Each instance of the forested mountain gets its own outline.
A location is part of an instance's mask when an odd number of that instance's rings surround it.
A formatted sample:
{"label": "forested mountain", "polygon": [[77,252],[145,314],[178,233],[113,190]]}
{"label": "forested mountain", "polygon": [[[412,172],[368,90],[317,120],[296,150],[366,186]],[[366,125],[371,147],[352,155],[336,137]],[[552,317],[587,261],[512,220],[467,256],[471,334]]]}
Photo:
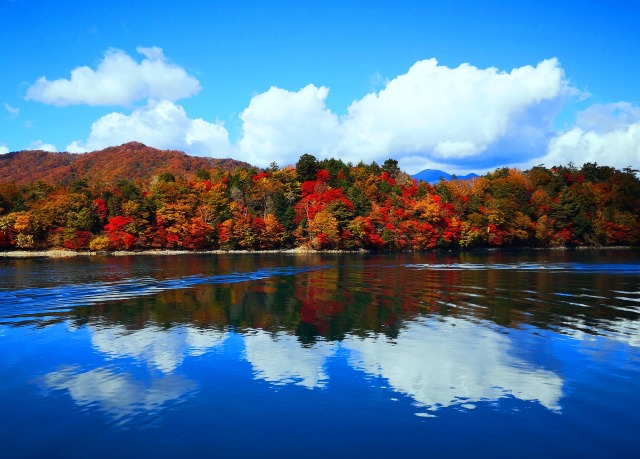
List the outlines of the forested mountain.
{"label": "forested mountain", "polygon": [[[194,173],[177,170],[178,164],[162,163],[166,171],[139,163],[146,172],[108,181],[102,178],[119,176],[112,169],[66,183],[24,182],[0,182],[0,248],[40,249],[62,247],[73,249],[105,250],[162,248],[211,249],[276,249],[303,246],[315,249],[366,249],[384,251],[498,247],[533,247],[639,245],[640,241],[640,183],[634,170],[622,170],[590,163],[581,166],[535,167],[527,171],[504,168],[470,180],[442,180],[435,184],[417,181],[399,169],[396,160],[352,166],[335,159],[319,160],[307,154],[301,156],[295,167],[259,169],[250,166],[228,170],[214,166],[201,167]],[[118,169],[120,163],[133,163],[128,155],[140,144],[127,144],[120,162],[115,149],[102,152],[113,157],[101,167]],[[193,168],[202,164],[197,159],[155,150],[155,157],[181,158]],[[154,169],[158,175],[145,178]]]}
{"label": "forested mountain", "polygon": [[223,170],[231,170],[238,167],[248,167],[249,164],[231,159],[219,159],[190,156],[180,151],[160,150],[150,147],[138,142],[131,142],[122,145],[88,153],[79,154],[38,151],[22,151],[0,155],[0,182],[12,182],[16,184],[26,184],[41,180],[50,183],[61,183],[68,184],[76,180],[107,181],[115,179],[148,179],[163,172],[167,172],[192,178],[197,170],[217,167]]}

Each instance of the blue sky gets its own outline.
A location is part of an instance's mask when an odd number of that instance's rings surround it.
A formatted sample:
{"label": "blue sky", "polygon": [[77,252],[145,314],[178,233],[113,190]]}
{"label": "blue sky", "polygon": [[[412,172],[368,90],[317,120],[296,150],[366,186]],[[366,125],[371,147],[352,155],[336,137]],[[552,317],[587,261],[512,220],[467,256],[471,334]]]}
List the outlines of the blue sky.
{"label": "blue sky", "polygon": [[396,158],[408,173],[435,167],[451,172],[486,171],[501,166],[526,168],[541,163],[550,165],[594,161],[619,167],[640,166],[640,26],[640,2],[631,0],[510,2],[504,1],[393,2],[383,1],[334,2],[246,1],[112,1],[108,2],[0,0],[0,153],[32,148],[81,152],[135,140],[160,148],[175,148],[200,156],[235,157],[263,167],[275,160],[282,166],[293,163],[304,152],[322,157],[339,157],[354,162]]}

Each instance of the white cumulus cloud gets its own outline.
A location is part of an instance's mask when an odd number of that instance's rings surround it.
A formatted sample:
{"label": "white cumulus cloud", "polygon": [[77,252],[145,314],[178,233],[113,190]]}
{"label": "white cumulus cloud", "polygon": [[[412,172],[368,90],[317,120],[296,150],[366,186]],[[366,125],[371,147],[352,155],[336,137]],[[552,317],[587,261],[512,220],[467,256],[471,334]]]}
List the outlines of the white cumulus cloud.
{"label": "white cumulus cloud", "polygon": [[9,153],[9,149],[5,146],[4,145],[0,145],[0,155]]}
{"label": "white cumulus cloud", "polygon": [[380,162],[390,157],[399,158],[401,165],[419,162],[426,164],[441,163],[456,164],[472,161],[496,163],[507,157],[512,161],[514,153],[526,159],[544,150],[549,140],[551,124],[566,97],[574,93],[565,79],[563,70],[556,58],[543,61],[536,66],[526,66],[506,72],[492,68],[482,69],[466,64],[453,68],[439,65],[435,58],[417,62],[407,72],[389,81],[382,90],[368,94],[350,105],[346,116],[340,118],[325,107],[328,88],[310,85],[295,93],[274,87],[253,98],[248,108],[242,113],[243,135],[237,149],[250,162],[264,166],[274,159],[280,163],[294,163],[303,152],[323,157],[337,156],[352,162],[376,160]]}
{"label": "white cumulus cloud", "polygon": [[536,164],[542,163],[548,166],[566,164],[572,161],[578,166],[587,162],[596,162],[619,168],[640,166],[640,108],[624,102],[611,104],[595,105],[579,113],[576,118],[576,124],[570,129],[560,133],[550,141],[546,156],[534,159],[531,163]]}
{"label": "white cumulus cloud", "polygon": [[115,112],[104,116],[93,123],[89,137],[85,142],[77,140],[66,147],[69,152],[83,152],[96,150],[132,141],[138,141],[157,148],[182,150],[195,155],[214,156],[218,157],[228,154],[230,147],[227,130],[220,124],[210,123],[202,119],[189,119],[183,107],[168,100],[150,101],[144,106],[134,110],[130,115]]}
{"label": "white cumulus cloud", "polygon": [[589,131],[594,131],[602,134],[608,132],[618,129],[623,129],[629,125],[640,122],[640,107],[631,104],[627,102],[617,102],[619,103],[601,104],[596,104],[578,113],[576,117],[576,126]]}
{"label": "white cumulus cloud", "polygon": [[535,67],[527,66],[513,70],[509,73],[501,72],[494,68],[481,69],[465,64],[453,69],[439,65],[435,59],[418,62],[405,74],[393,79],[381,92],[369,94],[349,107],[349,114],[345,121],[347,132],[345,148],[354,153],[380,155],[395,151],[402,153],[429,152],[429,156],[444,160],[469,157],[485,151],[493,144],[504,136],[520,122],[527,122],[527,112],[542,102],[555,99],[563,94],[563,74],[556,59],[543,61]]}
{"label": "white cumulus cloud", "polygon": [[122,50],[113,49],[108,51],[95,70],[87,66],[78,67],[71,71],[70,79],[59,79],[51,81],[43,76],[28,88],[25,99],[52,105],[62,106],[86,104],[95,106],[106,105],[120,105],[127,106],[138,100],[153,99],[165,99],[173,101],[192,96],[200,91],[199,81],[187,73],[183,68],[171,63],[167,62],[161,48],[154,47],[148,48],[138,46],[137,51],[145,57],[139,63]]}
{"label": "white cumulus cloud", "polygon": [[39,150],[53,152],[57,152],[58,150],[54,145],[47,143],[46,143],[41,140],[37,140],[28,145],[29,146],[25,149],[30,150]]}
{"label": "white cumulus cloud", "polygon": [[243,135],[238,144],[238,151],[245,161],[264,167],[273,161],[283,165],[295,163],[301,154],[308,153],[322,157],[331,156],[341,135],[338,117],[327,109],[324,103],[329,91],[326,87],[319,87],[308,85],[295,93],[275,87],[254,97],[240,116],[243,123]]}
{"label": "white cumulus cloud", "polygon": [[146,100],[146,105],[135,108],[129,113],[110,113],[95,121],[86,140],[74,140],[66,149],[73,152],[91,151],[131,141],[139,141],[158,148],[177,149],[194,155],[231,156],[264,168],[274,160],[282,166],[296,163],[301,154],[310,153],[319,158],[337,157],[355,163],[397,159],[403,169],[413,173],[425,168],[444,168],[453,172],[469,169],[480,171],[503,165],[539,164],[541,159],[566,163],[581,149],[595,158],[601,156],[603,149],[613,151],[619,163],[637,164],[638,108],[627,104],[615,104],[584,111],[574,128],[557,136],[551,125],[568,98],[578,93],[565,78],[563,69],[555,58],[507,71],[491,68],[483,69],[467,64],[452,68],[439,64],[436,59],[418,61],[405,73],[384,81],[382,88],[352,102],[342,117],[327,108],[328,87],[309,84],[296,92],[275,87],[253,97],[240,116],[242,127],[239,139],[232,145],[223,123],[190,118],[176,100],[196,94],[200,90],[199,82],[182,68],[166,61],[162,49],[138,47],[143,59],[139,63],[121,50],[109,50],[95,69],[80,67],[73,70],[70,78],[50,81],[43,77],[27,90],[27,98],[51,104],[129,105],[135,101]]}

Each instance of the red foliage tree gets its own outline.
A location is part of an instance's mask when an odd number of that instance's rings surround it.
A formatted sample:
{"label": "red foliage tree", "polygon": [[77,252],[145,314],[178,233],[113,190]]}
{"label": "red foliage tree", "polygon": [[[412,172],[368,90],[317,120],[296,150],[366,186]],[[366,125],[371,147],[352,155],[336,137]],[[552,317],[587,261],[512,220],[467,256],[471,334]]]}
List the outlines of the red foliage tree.
{"label": "red foliage tree", "polygon": [[131,249],[136,241],[136,236],[126,231],[125,227],[132,222],[132,217],[115,216],[117,217],[110,217],[107,224],[104,228],[109,238],[110,248],[117,250],[127,250]]}

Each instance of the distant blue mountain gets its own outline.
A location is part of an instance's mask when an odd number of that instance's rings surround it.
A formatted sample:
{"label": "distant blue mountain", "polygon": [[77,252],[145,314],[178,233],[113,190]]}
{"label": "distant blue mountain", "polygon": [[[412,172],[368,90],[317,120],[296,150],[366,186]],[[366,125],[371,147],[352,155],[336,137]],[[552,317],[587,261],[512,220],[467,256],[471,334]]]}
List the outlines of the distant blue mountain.
{"label": "distant blue mountain", "polygon": [[[446,180],[450,180],[453,178],[451,174],[440,170],[426,169],[411,176],[419,181],[422,180],[429,183],[434,184],[439,182],[440,178],[444,178]],[[457,179],[462,180],[469,180],[473,178],[478,177],[478,175],[474,173],[472,173],[462,176],[456,176]]]}

